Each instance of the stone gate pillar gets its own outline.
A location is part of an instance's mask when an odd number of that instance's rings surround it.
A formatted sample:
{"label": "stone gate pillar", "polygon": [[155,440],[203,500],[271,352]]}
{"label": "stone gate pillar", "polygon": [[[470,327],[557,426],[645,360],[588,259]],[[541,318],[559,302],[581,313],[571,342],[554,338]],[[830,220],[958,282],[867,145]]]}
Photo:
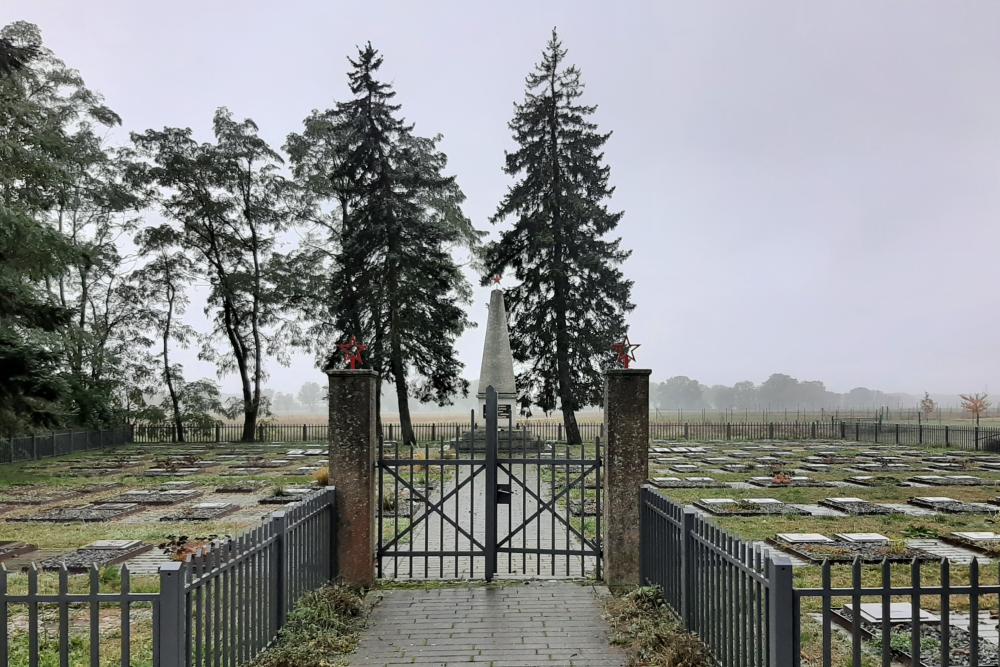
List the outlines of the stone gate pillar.
{"label": "stone gate pillar", "polygon": [[649,414],[649,369],[612,369],[605,374],[604,422],[606,427],[604,532],[603,539],[605,580],[610,589],[640,585],[640,491],[648,476]]}
{"label": "stone gate pillar", "polygon": [[336,488],[337,523],[336,540],[336,555],[339,580],[348,585],[370,587],[374,584],[374,561],[376,549],[376,506],[375,487],[376,481],[375,460],[377,447],[376,430],[376,397],[377,373],[372,370],[326,369],[329,380],[329,483]]}

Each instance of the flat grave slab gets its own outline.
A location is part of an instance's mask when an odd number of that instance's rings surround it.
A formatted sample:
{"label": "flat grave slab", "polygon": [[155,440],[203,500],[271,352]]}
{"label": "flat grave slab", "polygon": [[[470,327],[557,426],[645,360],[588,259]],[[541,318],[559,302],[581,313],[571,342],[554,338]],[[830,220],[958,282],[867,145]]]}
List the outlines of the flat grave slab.
{"label": "flat grave slab", "polygon": [[888,537],[878,533],[839,533],[835,536],[844,541],[853,543],[864,544],[872,543],[879,544],[883,544],[890,541]]}
{"label": "flat grave slab", "polygon": [[835,509],[848,514],[856,516],[871,515],[880,515],[901,514],[900,510],[874,503],[861,498],[853,497],[829,497],[818,501],[821,505]]}
{"label": "flat grave slab", "polygon": [[936,558],[933,554],[914,547],[893,545],[887,537],[870,533],[844,533],[835,535],[833,539],[788,539],[786,534],[776,535],[770,543],[804,560],[814,563],[828,561],[832,563],[851,563],[857,558],[866,563],[877,563],[887,560],[891,562],[907,562],[914,559],[925,560],[932,560]]}
{"label": "flat grave slab", "polygon": [[834,541],[830,538],[818,533],[778,533],[776,536],[777,541],[788,544],[819,543],[830,543]]}
{"label": "flat grave slab", "polygon": [[110,502],[125,503],[136,503],[150,505],[168,505],[196,498],[202,495],[200,491],[192,489],[144,489],[142,490],[134,490],[123,493],[110,500]]}
{"label": "flat grave slab", "polygon": [[917,506],[951,514],[991,514],[996,512],[995,508],[985,504],[977,503],[969,503],[963,502],[947,497],[940,497],[924,496],[909,499],[909,503]]}
{"label": "flat grave slab", "polygon": [[192,489],[196,487],[195,483],[191,481],[168,481],[160,484],[159,488],[165,490],[185,490]]}
{"label": "flat grave slab", "polygon": [[718,488],[726,485],[710,477],[688,477],[684,478],[667,476],[665,477],[654,477],[651,481],[653,484],[662,488]]}
{"label": "flat grave slab", "polygon": [[729,498],[717,498],[715,499],[699,499],[694,505],[712,514],[720,516],[753,516],[776,515],[808,515],[806,511],[772,498],[750,498],[738,500]]}
{"label": "flat grave slab", "polygon": [[[913,664],[917,663],[909,653],[912,618],[912,609],[908,603],[891,603],[890,608],[889,622],[893,639],[890,644],[894,664]],[[926,650],[918,664],[928,667],[938,667],[941,661],[940,654],[933,651],[942,645],[942,635],[944,631],[936,614],[920,608],[918,613],[920,620],[918,641]],[[970,665],[969,657],[972,638],[968,631],[953,621],[948,627],[949,655],[945,661],[949,665]],[[859,607],[861,634],[867,642],[881,637],[882,627],[881,603],[865,603]],[[977,640],[979,659],[978,665],[995,667],[998,663],[997,645],[980,635]],[[833,612],[833,619],[846,628],[852,627],[854,612],[849,604]]]}
{"label": "flat grave slab", "polygon": [[235,467],[220,473],[220,476],[224,477],[228,477],[232,476],[236,477],[241,476],[249,476],[258,474],[264,472],[263,469],[256,467]]}
{"label": "flat grave slab", "polygon": [[200,470],[197,468],[179,468],[175,469],[167,468],[149,468],[142,474],[147,477],[178,477],[191,476],[197,474]]}
{"label": "flat grave slab", "polygon": [[239,481],[228,482],[219,485],[215,487],[215,493],[232,493],[236,494],[253,493],[259,490],[265,486],[265,482],[254,480],[237,480]]}
{"label": "flat grave slab", "polygon": [[115,484],[92,484],[75,487],[51,487],[34,484],[30,485],[12,486],[0,492],[0,503],[7,505],[17,505],[32,506],[52,503],[111,490],[119,486]]}
{"label": "flat grave slab", "polygon": [[760,466],[751,461],[745,461],[745,462],[725,464],[720,466],[720,469],[727,472],[736,473],[745,473],[765,468],[764,466]]}
{"label": "flat grave slab", "polygon": [[827,487],[832,485],[829,482],[812,479],[806,476],[793,476],[773,477],[762,476],[750,478],[749,483],[755,486],[770,488],[811,487]]}
{"label": "flat grave slab", "polygon": [[825,466],[846,464],[854,461],[854,457],[842,455],[837,455],[831,454],[827,455],[821,454],[816,454],[803,459],[803,463],[826,465]]}
{"label": "flat grave slab", "polygon": [[160,517],[160,521],[200,521],[217,519],[233,513],[239,510],[240,506],[234,503],[216,502],[201,502],[179,510],[172,514]]}
{"label": "flat grave slab", "polygon": [[937,486],[977,486],[985,484],[987,481],[979,477],[968,475],[920,475],[910,478],[912,481],[923,484]]}
{"label": "flat grave slab", "polygon": [[260,469],[272,469],[281,468],[291,464],[293,462],[286,459],[265,460],[263,459],[252,459],[241,463],[230,464],[230,467],[237,469],[241,468]]}
{"label": "flat grave slab", "polygon": [[845,480],[849,483],[872,487],[887,486],[901,486],[903,481],[895,477],[880,475],[857,475],[849,477]]}
{"label": "flat grave slab", "polygon": [[[912,622],[912,604],[905,603],[889,603],[889,624],[904,623]],[[881,624],[883,619],[882,603],[860,603],[859,608],[863,621],[874,624]],[[940,623],[940,617],[933,613],[921,608],[918,612],[920,623]],[[849,611],[853,609],[853,605],[849,603],[842,608]]]}
{"label": "flat grave slab", "polygon": [[27,522],[101,522],[120,518],[141,510],[142,506],[135,503],[99,503],[82,506],[67,508],[56,508],[37,514],[19,517],[14,517],[7,519],[8,521]]}
{"label": "flat grave slab", "polygon": [[92,566],[102,567],[121,563],[135,556],[150,550],[152,546],[138,541],[128,540],[101,540],[71,552],[48,558],[41,562],[41,568],[48,570],[58,570],[64,565],[71,572],[85,572]]}
{"label": "flat grave slab", "polygon": [[306,487],[288,487],[281,489],[272,495],[259,499],[259,504],[287,504],[297,502],[301,500],[317,489]]}
{"label": "flat grave slab", "polygon": [[322,469],[322,466],[316,465],[311,466],[301,466],[295,469],[295,474],[302,475],[310,475]]}
{"label": "flat grave slab", "polygon": [[904,463],[861,463],[850,466],[857,470],[872,473],[910,472],[916,469],[914,466]]}
{"label": "flat grave slab", "polygon": [[953,532],[941,538],[947,543],[961,546],[972,550],[981,554],[987,554],[995,556],[1000,555],[1000,533],[996,533],[991,531],[959,531]]}

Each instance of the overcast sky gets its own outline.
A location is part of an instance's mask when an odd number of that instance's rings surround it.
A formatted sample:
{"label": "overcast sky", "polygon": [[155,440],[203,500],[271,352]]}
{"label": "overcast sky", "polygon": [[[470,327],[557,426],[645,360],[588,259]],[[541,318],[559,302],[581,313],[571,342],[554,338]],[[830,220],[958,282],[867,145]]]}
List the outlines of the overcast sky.
{"label": "overcast sky", "polygon": [[[266,139],[279,146],[311,110],[346,96],[346,57],[368,39],[385,54],[384,74],[395,86],[404,114],[422,135],[443,134],[442,147],[468,198],[466,213],[483,230],[509,182],[501,170],[504,151],[512,146],[507,122],[553,25],[587,81],[585,101],[599,105],[597,123],[614,133],[605,150],[616,194],[612,205],[627,212],[618,230],[633,254],[623,270],[636,283],[630,329],[640,362],[659,378],[684,374],[709,384],[764,380],[771,371],[824,381],[835,391],[862,385],[892,391],[960,392],[996,387],[1000,369],[997,287],[1000,248],[1000,3],[989,1],[891,1],[589,2],[331,2],[327,0],[268,2],[3,0],[0,23],[21,19],[40,24],[46,44],[83,76],[124,119],[124,132],[168,125],[192,127],[206,140],[214,108],[224,105],[257,121]],[[467,377],[478,373],[488,295],[479,289],[471,310],[481,324],[459,341]],[[294,392],[305,379],[323,380],[311,358],[300,354],[288,369],[271,364],[272,388]],[[189,377],[214,373],[191,353],[185,363]]]}

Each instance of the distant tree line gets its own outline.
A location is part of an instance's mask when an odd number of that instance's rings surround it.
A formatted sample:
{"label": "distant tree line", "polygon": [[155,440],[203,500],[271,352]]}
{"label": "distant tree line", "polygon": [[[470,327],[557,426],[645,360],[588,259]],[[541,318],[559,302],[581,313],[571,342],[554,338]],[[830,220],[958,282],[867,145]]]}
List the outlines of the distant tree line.
{"label": "distant tree line", "polygon": [[[355,336],[369,345],[363,361],[394,394],[404,440],[413,441],[409,401],[446,405],[469,392],[454,345],[468,326],[472,288],[462,262],[479,271],[484,285],[493,274],[513,275],[507,291],[514,356],[525,370],[517,377],[522,410],[562,411],[569,440],[579,442],[574,411],[601,402],[601,371],[612,363],[611,344],[625,334],[631,287],[619,268],[629,254],[611,234],[623,214],[606,207],[613,192],[602,149],[609,136],[590,120],[597,107],[582,103],[583,84],[554,31],[509,124],[517,148],[506,154],[502,170],[514,181],[490,222],[510,224],[489,244],[462,211],[465,196],[439,147],[441,136],[421,136],[405,118],[381,70],[383,57],[368,43],[348,60],[349,95],[309,114],[279,149],[262,138],[257,124],[220,106],[212,116],[211,139],[196,138],[190,128],[169,126],[132,132],[126,145],[109,145],[105,137],[123,121],[81,77],[44,45],[37,26],[19,21],[0,29],[0,433],[60,425],[88,426],[169,419],[183,441],[185,423],[210,421],[217,415],[243,419],[242,439],[253,440],[259,418],[297,402],[315,406],[316,392],[296,397],[266,392],[269,364],[284,362],[292,349],[308,350],[322,369],[344,365],[337,345]],[[223,397],[215,380],[190,378],[176,358],[187,347],[239,382],[239,394]],[[207,286],[208,331],[192,330],[184,318],[193,285]],[[302,241],[291,247],[282,241],[293,229]]]}
{"label": "distant tree line", "polygon": [[651,407],[660,410],[800,410],[804,411],[873,410],[886,406],[919,409],[928,415],[937,408],[938,402],[925,393],[923,397],[904,393],[888,393],[859,386],[844,393],[829,391],[821,380],[802,381],[785,374],[775,373],[759,384],[749,381],[738,382],[733,385],[706,385],[686,376],[676,376],[660,382],[653,382],[651,388]]}

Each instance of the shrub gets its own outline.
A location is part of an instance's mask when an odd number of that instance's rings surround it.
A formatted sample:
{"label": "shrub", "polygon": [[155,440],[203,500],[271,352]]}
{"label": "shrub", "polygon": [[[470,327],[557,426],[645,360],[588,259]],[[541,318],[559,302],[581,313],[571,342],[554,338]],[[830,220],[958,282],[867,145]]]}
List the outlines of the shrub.
{"label": "shrub", "polygon": [[172,561],[185,562],[199,552],[206,553],[216,546],[228,539],[228,537],[222,538],[218,535],[213,534],[206,536],[196,537],[167,535],[167,541],[158,545],[165,555],[169,555]]}
{"label": "shrub", "polygon": [[328,466],[324,466],[318,470],[313,473],[312,476],[317,485],[325,487],[329,485],[329,470]]}
{"label": "shrub", "polygon": [[339,658],[350,653],[355,647],[365,620],[367,607],[363,591],[332,585],[306,594],[297,602],[294,610],[288,615],[287,622],[280,632],[274,646],[253,661],[252,667],[332,667],[340,663]]}
{"label": "shrub", "polygon": [[655,587],[640,587],[620,596],[610,598],[606,601],[604,615],[610,626],[612,643],[623,646],[630,655],[630,664],[670,667],[706,667],[713,664],[708,650],[696,636],[683,629],[677,618],[664,602],[660,590]]}

